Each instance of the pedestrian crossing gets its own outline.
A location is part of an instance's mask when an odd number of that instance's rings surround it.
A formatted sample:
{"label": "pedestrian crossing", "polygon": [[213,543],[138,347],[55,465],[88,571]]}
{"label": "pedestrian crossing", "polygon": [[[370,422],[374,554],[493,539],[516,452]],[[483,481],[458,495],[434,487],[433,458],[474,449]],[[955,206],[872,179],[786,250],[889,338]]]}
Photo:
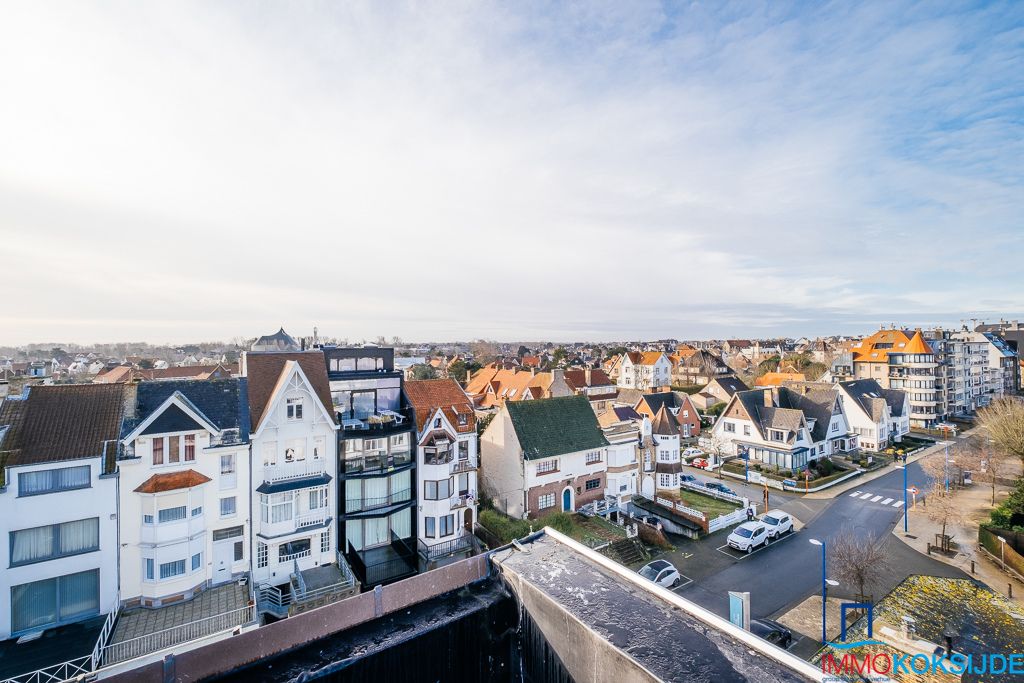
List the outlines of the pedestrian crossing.
{"label": "pedestrian crossing", "polygon": [[901,508],[904,504],[903,500],[896,500],[891,497],[886,497],[869,492],[858,491],[847,494],[852,498],[856,498],[861,501],[868,503],[875,503],[880,505]]}

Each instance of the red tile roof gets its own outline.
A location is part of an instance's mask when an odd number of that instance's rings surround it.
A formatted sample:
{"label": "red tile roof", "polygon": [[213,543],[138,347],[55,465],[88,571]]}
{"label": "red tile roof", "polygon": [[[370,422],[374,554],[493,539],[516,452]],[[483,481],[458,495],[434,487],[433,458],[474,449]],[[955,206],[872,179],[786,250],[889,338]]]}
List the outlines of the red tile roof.
{"label": "red tile roof", "polygon": [[[472,403],[458,383],[451,379],[440,379],[438,380],[413,380],[405,383],[406,394],[416,413],[417,429],[421,434],[426,421],[439,407],[448,420],[460,434],[475,430],[475,416]],[[466,424],[460,426],[457,415],[466,415]]]}
{"label": "red tile roof", "polygon": [[210,482],[210,478],[192,469],[170,473],[155,474],[134,490],[134,492],[150,494],[195,487]]}
{"label": "red tile roof", "polygon": [[324,356],[321,351],[306,351],[304,352],[252,352],[247,354],[246,360],[248,392],[252,430],[257,430],[269,408],[272,395],[280,380],[289,361],[297,362],[310,382],[315,393],[335,422],[337,418],[333,406]]}

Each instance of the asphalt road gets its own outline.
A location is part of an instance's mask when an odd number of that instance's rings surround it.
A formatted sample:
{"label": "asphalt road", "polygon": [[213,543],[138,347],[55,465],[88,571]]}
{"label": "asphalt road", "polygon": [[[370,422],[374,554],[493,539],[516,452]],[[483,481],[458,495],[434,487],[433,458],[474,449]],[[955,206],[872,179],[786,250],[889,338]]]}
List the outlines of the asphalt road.
{"label": "asphalt road", "polygon": [[[811,538],[825,541],[827,553],[828,541],[847,527],[866,540],[872,538],[884,544],[889,560],[886,575],[872,588],[876,598],[884,595],[908,575],[918,573],[954,577],[966,576],[961,571],[912,550],[889,533],[897,523],[902,524],[903,473],[899,469],[845,492],[832,499],[809,500],[772,491],[771,504],[774,509],[780,507],[805,523],[803,529],[747,556],[723,549],[728,531],[719,532],[697,542],[678,539],[676,552],[666,555],[693,582],[676,590],[679,594],[723,616],[728,617],[728,590],[750,591],[752,617],[776,617],[794,607],[808,597],[822,590],[821,547],[808,543]],[[928,488],[928,478],[915,462],[908,469],[908,483],[923,491]],[[738,492],[760,502],[760,487],[748,487],[727,479],[724,483]],[[831,596],[853,599],[853,587],[841,585],[830,589]]]}

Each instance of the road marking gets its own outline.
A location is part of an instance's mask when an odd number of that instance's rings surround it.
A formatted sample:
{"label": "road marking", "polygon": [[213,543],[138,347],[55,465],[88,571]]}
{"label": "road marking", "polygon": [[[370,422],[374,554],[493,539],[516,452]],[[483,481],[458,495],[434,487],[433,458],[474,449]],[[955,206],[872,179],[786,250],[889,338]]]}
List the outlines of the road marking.
{"label": "road marking", "polygon": [[693,583],[694,580],[684,575],[680,574],[681,579],[686,579],[677,586],[671,589],[673,591],[677,591]]}
{"label": "road marking", "polygon": [[866,493],[859,497],[863,500],[870,498],[873,495],[870,493]]}
{"label": "road marking", "polygon": [[875,503],[873,502],[877,502],[882,499],[882,496],[881,495],[877,495],[872,498],[870,502]]}
{"label": "road marking", "polygon": [[904,505],[903,501],[898,501],[894,503],[891,505],[898,508]]}
{"label": "road marking", "polygon": [[860,491],[856,491],[848,495],[852,496],[850,497],[855,497],[859,496],[862,492]]}
{"label": "road marking", "polygon": [[888,505],[894,500],[891,498],[887,498],[882,501],[883,506],[884,505]]}
{"label": "road marking", "polygon": [[716,548],[717,551],[735,560],[740,561],[748,558],[791,537],[795,536],[799,532],[795,528],[768,542],[764,542],[761,546],[749,553],[730,547],[727,543]]}

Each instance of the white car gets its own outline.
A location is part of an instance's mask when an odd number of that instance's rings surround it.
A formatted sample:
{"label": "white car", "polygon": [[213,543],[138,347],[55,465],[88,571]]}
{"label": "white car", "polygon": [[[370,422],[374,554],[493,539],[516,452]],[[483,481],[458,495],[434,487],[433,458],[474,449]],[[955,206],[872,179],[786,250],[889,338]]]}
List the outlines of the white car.
{"label": "white car", "polygon": [[791,516],[779,510],[774,510],[763,514],[759,519],[766,527],[769,539],[775,539],[793,530],[793,522]]}
{"label": "white car", "polygon": [[681,576],[677,570],[670,562],[663,560],[656,560],[647,564],[639,570],[639,574],[645,578],[654,582],[661,586],[668,588],[672,588],[679,584],[681,580]]}
{"label": "white car", "polygon": [[704,455],[703,451],[698,448],[691,447],[685,449],[682,453],[682,457],[684,460],[690,458]]}
{"label": "white car", "polygon": [[767,543],[768,541],[768,531],[767,526],[759,521],[749,521],[741,524],[727,537],[727,545],[740,551],[750,553],[754,549]]}

